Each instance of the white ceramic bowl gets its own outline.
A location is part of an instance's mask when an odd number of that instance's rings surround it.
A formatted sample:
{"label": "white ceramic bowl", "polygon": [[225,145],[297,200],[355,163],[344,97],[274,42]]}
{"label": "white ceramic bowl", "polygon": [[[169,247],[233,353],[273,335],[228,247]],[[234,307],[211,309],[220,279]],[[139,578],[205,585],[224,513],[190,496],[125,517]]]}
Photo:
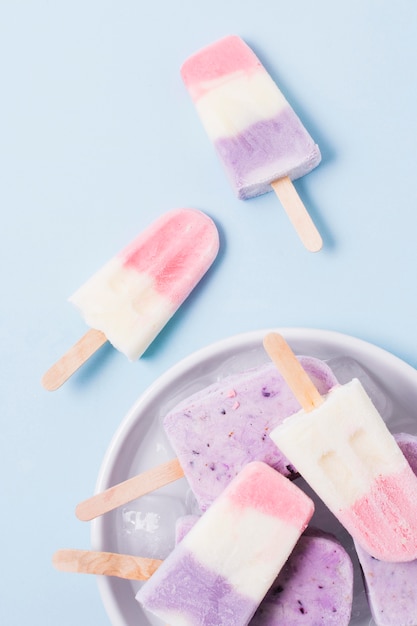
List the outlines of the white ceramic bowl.
{"label": "white ceramic bowl", "polygon": [[[235,336],[209,346],[184,359],[159,378],[136,402],[117,429],[103,461],[95,491],[101,491],[142,471],[175,457],[162,428],[162,420],[166,413],[181,400],[198,390],[232,373],[238,372],[269,360],[262,346],[262,339],[269,330],[261,330]],[[331,331],[297,328],[278,328],[297,354],[310,355],[328,361],[341,383],[355,376],[361,379],[392,432],[407,432],[417,435],[417,371],[406,363],[384,350],[358,339]],[[174,546],[174,525],[177,517],[194,510],[194,503],[184,478],[171,485],[94,520],[92,524],[92,549],[163,558]],[[98,577],[99,590],[112,626],[160,626],[161,622],[144,614],[134,597],[140,584],[111,577]],[[367,604],[359,569],[350,538],[322,504],[316,502],[316,511],[313,521],[316,525],[337,535],[351,554],[355,569],[354,603],[351,626],[366,626],[373,624]],[[307,486],[301,485],[312,495]]]}

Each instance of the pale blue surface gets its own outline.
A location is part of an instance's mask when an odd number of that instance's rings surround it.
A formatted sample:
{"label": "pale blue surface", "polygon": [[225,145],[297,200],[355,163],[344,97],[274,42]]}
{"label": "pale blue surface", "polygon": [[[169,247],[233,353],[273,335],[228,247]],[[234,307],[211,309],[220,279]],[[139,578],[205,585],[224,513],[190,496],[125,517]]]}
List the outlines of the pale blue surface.
{"label": "pale blue surface", "polygon": [[[2,220],[1,272],[2,290],[1,327],[2,436],[0,445],[2,522],[0,623],[5,625],[60,626],[109,624],[93,577],[61,574],[52,569],[51,554],[59,547],[89,548],[90,527],[74,518],[75,503],[92,494],[100,464],[115,429],[136,398],[166,369],[195,350],[232,334],[274,326],[299,326],[337,330],[370,341],[417,365],[417,300],[415,286],[417,215],[417,4],[412,0],[357,0],[341,3],[330,0],[235,0],[123,1],[0,1],[0,201]],[[255,50],[322,148],[323,164],[296,185],[326,240],[323,251],[314,255],[304,250],[273,193],[245,203],[235,199],[179,76],[181,62],[197,49],[231,32],[242,36]],[[212,215],[221,232],[222,250],[216,265],[143,358],[134,365],[110,347],[104,349],[60,390],[49,394],[39,385],[43,372],[85,332],[85,325],[65,299],[96,269],[163,211],[180,206],[194,206]]]}

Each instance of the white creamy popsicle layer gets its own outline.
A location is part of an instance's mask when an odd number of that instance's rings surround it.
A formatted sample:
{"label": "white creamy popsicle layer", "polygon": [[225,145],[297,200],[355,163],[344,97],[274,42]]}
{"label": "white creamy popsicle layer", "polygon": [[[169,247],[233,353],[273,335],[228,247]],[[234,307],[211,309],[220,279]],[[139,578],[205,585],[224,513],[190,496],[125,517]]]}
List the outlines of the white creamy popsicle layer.
{"label": "white creamy popsicle layer", "polygon": [[334,387],[323,399],[323,403],[310,411],[301,411],[287,419],[271,432],[271,437],[278,447],[294,464],[305,479],[350,533],[357,543],[375,558],[387,561],[409,561],[417,558],[417,479],[391,433],[358,380],[354,379],[345,385]]}
{"label": "white creamy popsicle layer", "polygon": [[172,626],[210,626],[214,625],[243,626],[247,625],[311,518],[314,508],[312,500],[292,483],[267,465],[258,461],[247,465],[211,506],[137,594],[137,599],[144,607]]}

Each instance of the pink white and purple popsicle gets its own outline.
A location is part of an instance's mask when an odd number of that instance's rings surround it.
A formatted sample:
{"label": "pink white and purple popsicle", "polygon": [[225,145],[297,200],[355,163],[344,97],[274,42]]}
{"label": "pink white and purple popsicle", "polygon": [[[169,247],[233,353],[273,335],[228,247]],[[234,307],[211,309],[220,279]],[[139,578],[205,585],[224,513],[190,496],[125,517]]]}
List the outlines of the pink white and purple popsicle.
{"label": "pink white and purple popsicle", "polygon": [[194,102],[202,122],[225,168],[234,189],[239,198],[246,199],[272,190],[271,183],[287,176],[293,180],[306,174],[319,164],[321,157],[319,149],[279,89],[248,45],[238,36],[232,35],[223,38],[192,55],[181,67],[182,78]]}
{"label": "pink white and purple popsicle", "polygon": [[146,349],[201,279],[216,257],[219,246],[218,232],[212,220],[201,211],[186,208],[169,211],[162,215],[146,229],[129,245],[106,264],[74,293],[70,300],[81,312],[88,325],[103,332],[110,342],[132,360],[137,359]]}
{"label": "pink white and purple popsicle", "polygon": [[204,514],[151,578],[138,592],[137,599],[144,607],[168,623],[189,626],[197,624],[201,626],[246,626],[281,569],[312,516],[314,507],[310,498],[290,481],[264,463],[255,462],[247,465]]}

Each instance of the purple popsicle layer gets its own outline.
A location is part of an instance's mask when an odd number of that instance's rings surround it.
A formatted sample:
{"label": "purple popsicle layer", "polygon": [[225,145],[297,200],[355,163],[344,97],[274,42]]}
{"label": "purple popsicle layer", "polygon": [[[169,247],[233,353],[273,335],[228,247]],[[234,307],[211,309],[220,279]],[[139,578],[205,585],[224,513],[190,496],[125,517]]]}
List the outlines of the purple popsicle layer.
{"label": "purple popsicle layer", "polygon": [[[300,405],[276,368],[271,362],[241,373],[232,375],[198,392],[175,407],[164,419],[164,427],[200,508],[204,511],[248,462],[256,460],[265,462],[285,476],[295,476],[297,472],[269,437],[270,431],[287,417],[300,409]],[[322,360],[303,356],[299,359],[322,395],[338,382],[331,370]]]}
{"label": "purple popsicle layer", "polygon": [[238,197],[243,200],[252,197],[271,191],[271,182],[284,177],[290,169],[292,180],[303,176],[306,170],[312,170],[320,161],[320,154],[316,146],[291,108],[287,107],[273,118],[256,122],[235,136],[224,137],[215,142],[215,147],[223,163],[232,185],[236,190]]}
{"label": "purple popsicle layer", "polygon": [[[371,612],[377,626],[415,626],[417,622],[417,560],[398,563],[386,562],[375,559],[355,543],[355,548],[361,565]],[[417,476],[417,437],[402,433],[394,436],[397,442],[413,471]]]}
{"label": "purple popsicle layer", "polygon": [[288,560],[250,622],[250,626],[348,626],[351,616],[353,593],[353,566],[349,556],[341,544],[331,535],[318,530],[307,529],[298,542]]}
{"label": "purple popsicle layer", "polygon": [[[204,566],[196,560],[190,552],[184,550],[181,560],[177,561],[175,568],[168,570],[164,580],[164,584],[158,587],[158,593],[148,593],[143,596],[153,612],[157,613],[162,610],[178,611],[180,606],[181,613],[187,616],[187,624],[200,624],[201,615],[204,615],[204,626],[219,626],[219,611],[225,618],[221,625],[234,624],[247,624],[247,616],[254,613],[258,604],[249,598],[239,594],[227,580],[216,572]],[[180,603],[176,591],[177,587],[181,596]]]}

